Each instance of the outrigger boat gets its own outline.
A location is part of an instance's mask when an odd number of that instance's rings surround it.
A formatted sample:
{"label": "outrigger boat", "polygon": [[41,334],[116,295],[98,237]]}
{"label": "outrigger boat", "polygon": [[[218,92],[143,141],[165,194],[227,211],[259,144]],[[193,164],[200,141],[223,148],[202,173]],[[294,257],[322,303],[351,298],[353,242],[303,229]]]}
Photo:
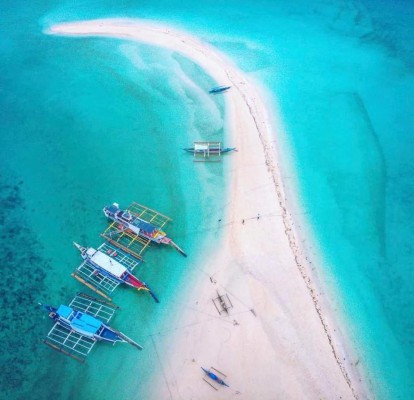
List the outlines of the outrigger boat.
{"label": "outrigger boat", "polygon": [[[115,281],[116,284],[124,284],[135,289],[148,291],[157,303],[159,302],[157,298],[148,285],[137,278],[131,273],[130,269],[125,266],[122,262],[129,264],[130,268],[135,267],[134,260],[128,260],[126,255],[122,258],[122,253],[105,244],[98,249],[84,247],[75,242],[74,245],[80,252],[82,257],[85,261],[81,266],[82,267],[86,264],[94,270],[92,273],[95,277],[100,274],[110,280]],[[114,258],[121,255],[119,261]],[[100,251],[102,250],[106,250],[106,252]]]}
{"label": "outrigger boat", "polygon": [[214,94],[223,93],[227,91],[232,87],[230,86],[220,86],[212,88],[209,92],[210,94]]}
{"label": "outrigger boat", "polygon": [[42,305],[49,313],[49,317],[53,320],[69,330],[75,331],[76,332],[95,341],[99,341],[101,340],[113,343],[118,342],[125,342],[125,340],[115,331],[98,319],[87,314],[65,305],[60,305],[59,307],[55,307],[48,305]]}
{"label": "outrigger boat", "polygon": [[[155,224],[153,220],[158,217],[163,217],[163,221],[162,226],[171,219],[142,206],[141,206],[136,203],[133,203],[129,210],[121,210],[118,203],[113,203],[112,205],[104,207],[103,212],[107,218],[119,224],[119,231],[127,230],[128,231],[151,242],[170,245],[180,252],[183,256],[187,257],[186,253],[179,247],[172,240],[166,236],[166,233],[162,231],[160,227]],[[149,210],[153,216],[149,222],[144,219],[140,216]],[[138,207],[142,211],[140,215],[133,211],[132,210],[133,207]]]}
{"label": "outrigger boat", "polygon": [[82,362],[91,351],[96,342],[103,341],[114,344],[118,342],[126,342],[141,350],[142,346],[132,340],[122,333],[108,326],[108,322],[112,319],[117,307],[81,293],[78,293],[68,306],[63,304],[58,307],[40,304],[45,310],[49,312],[49,316],[55,323],[44,341],[44,343],[57,350]]}
{"label": "outrigger boat", "polygon": [[195,162],[221,162],[221,156],[223,153],[227,153],[238,150],[234,147],[229,147],[223,148],[221,141],[195,141],[192,147],[182,149],[187,152],[192,153],[194,157],[193,160]]}
{"label": "outrigger boat", "polygon": [[[219,384],[225,386],[229,387],[229,385],[225,383],[223,379],[222,379],[210,370],[207,370],[202,367],[201,368],[208,377]],[[211,369],[213,369],[225,377],[226,377],[224,374],[212,367]],[[217,390],[218,389],[210,384],[213,388]],[[209,383],[208,381],[205,382]]]}
{"label": "outrigger boat", "polygon": [[[227,153],[232,151],[236,151],[238,150],[234,147],[220,148],[214,148],[214,147],[209,149],[209,153],[213,153],[211,154],[218,153]],[[187,148],[183,148],[183,150],[191,153],[204,154],[206,151],[206,149],[195,146],[196,147]]]}

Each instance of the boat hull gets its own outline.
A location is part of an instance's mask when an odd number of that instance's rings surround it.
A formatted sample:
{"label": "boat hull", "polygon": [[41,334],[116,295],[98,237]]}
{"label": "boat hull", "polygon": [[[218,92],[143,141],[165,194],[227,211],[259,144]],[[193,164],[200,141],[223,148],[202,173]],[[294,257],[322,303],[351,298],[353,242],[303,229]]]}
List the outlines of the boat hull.
{"label": "boat hull", "polygon": [[217,94],[226,92],[232,87],[230,86],[219,86],[221,87],[216,87],[211,89],[209,92],[211,94]]}
{"label": "boat hull", "polygon": [[[209,152],[210,154],[227,153],[232,151],[236,151],[236,148],[224,148],[219,150],[220,149],[215,149],[210,149]],[[203,154],[207,152],[204,150],[195,150],[194,147],[192,148],[184,148],[183,150],[187,152],[199,154]]]}

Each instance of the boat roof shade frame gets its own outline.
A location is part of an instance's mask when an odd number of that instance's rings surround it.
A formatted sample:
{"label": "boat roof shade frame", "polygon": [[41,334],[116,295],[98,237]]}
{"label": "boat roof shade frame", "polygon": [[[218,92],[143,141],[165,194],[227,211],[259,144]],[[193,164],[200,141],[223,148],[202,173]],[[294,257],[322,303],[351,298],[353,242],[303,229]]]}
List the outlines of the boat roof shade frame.
{"label": "boat roof shade frame", "polygon": [[142,260],[142,255],[145,250],[150,246],[150,240],[131,233],[124,229],[120,230],[117,222],[112,222],[107,228],[101,235],[104,238],[112,245],[120,249],[138,259]]}
{"label": "boat roof shade frame", "polygon": [[221,141],[194,141],[194,155],[193,162],[221,162]]}

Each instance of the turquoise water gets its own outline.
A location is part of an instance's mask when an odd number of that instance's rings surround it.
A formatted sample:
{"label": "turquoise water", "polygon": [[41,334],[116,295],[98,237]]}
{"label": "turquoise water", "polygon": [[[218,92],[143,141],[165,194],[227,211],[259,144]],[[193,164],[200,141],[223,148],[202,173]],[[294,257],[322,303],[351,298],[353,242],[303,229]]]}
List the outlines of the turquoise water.
{"label": "turquoise water", "polygon": [[[406,1],[321,1],[307,2],[263,1],[189,2],[159,1],[123,2],[121,7],[91,0],[75,5],[71,2],[32,1],[29,5],[2,1],[1,10],[3,27],[0,40],[1,190],[0,234],[3,240],[2,267],[6,277],[1,285],[3,317],[1,335],[5,347],[13,351],[1,354],[3,369],[0,388],[10,398],[86,398],[151,398],[145,384],[158,365],[156,350],[157,334],[168,330],[183,301],[180,293],[191,285],[198,255],[216,244],[217,222],[225,208],[225,183],[229,178],[224,165],[195,168],[179,149],[195,137],[223,138],[223,106],[219,97],[209,98],[204,92],[215,83],[190,62],[167,51],[131,43],[107,39],[49,37],[41,34],[43,25],[66,20],[120,16],[156,19],[196,34],[228,54],[246,74],[262,82],[277,99],[286,132],[281,137],[286,161],[294,164],[295,178],[286,177],[286,184],[299,194],[322,255],[330,285],[342,295],[334,304],[344,314],[362,367],[367,368],[369,383],[377,399],[405,399],[414,397],[414,332],[413,245],[413,112],[413,3]],[[100,208],[112,200],[125,204],[136,199],[173,217],[172,237],[192,255],[185,260],[169,249],[148,252],[147,261],[139,275],[149,282],[162,301],[158,306],[148,297],[120,290],[113,299],[123,307],[113,324],[144,344],[146,350],[138,354],[125,347],[95,349],[85,367],[43,347],[40,342],[51,323],[36,308],[37,301],[68,301],[80,287],[69,275],[80,259],[70,244],[74,239],[88,245],[99,245],[98,235],[105,225]]]}

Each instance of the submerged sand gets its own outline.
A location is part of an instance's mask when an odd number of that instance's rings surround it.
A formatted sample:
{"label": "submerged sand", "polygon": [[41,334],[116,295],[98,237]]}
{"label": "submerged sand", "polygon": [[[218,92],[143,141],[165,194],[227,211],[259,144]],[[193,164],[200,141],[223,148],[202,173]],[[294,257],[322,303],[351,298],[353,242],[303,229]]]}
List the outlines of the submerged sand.
{"label": "submerged sand", "polygon": [[[104,36],[139,41],[167,48],[180,53],[197,63],[218,82],[231,85],[232,89],[226,95],[226,112],[232,145],[240,150],[231,159],[231,185],[228,212],[221,221],[223,231],[221,247],[204,262],[196,285],[185,295],[188,307],[176,316],[176,324],[185,328],[174,332],[156,344],[158,352],[162,354],[162,370],[153,385],[153,399],[227,399],[235,397],[242,399],[340,399],[365,398],[366,394],[355,366],[350,361],[353,356],[345,351],[351,347],[346,342],[329,304],[318,296],[320,290],[300,243],[284,192],[275,146],[281,128],[273,117],[270,123],[268,111],[257,88],[251,81],[217,50],[187,34],[148,22],[126,19],[111,19],[66,23],[53,26],[46,33],[62,35]],[[213,366],[226,374],[230,388],[214,389],[202,380],[203,376],[200,366]],[[212,300],[218,293],[228,294],[233,306],[229,313],[218,313]]]}

